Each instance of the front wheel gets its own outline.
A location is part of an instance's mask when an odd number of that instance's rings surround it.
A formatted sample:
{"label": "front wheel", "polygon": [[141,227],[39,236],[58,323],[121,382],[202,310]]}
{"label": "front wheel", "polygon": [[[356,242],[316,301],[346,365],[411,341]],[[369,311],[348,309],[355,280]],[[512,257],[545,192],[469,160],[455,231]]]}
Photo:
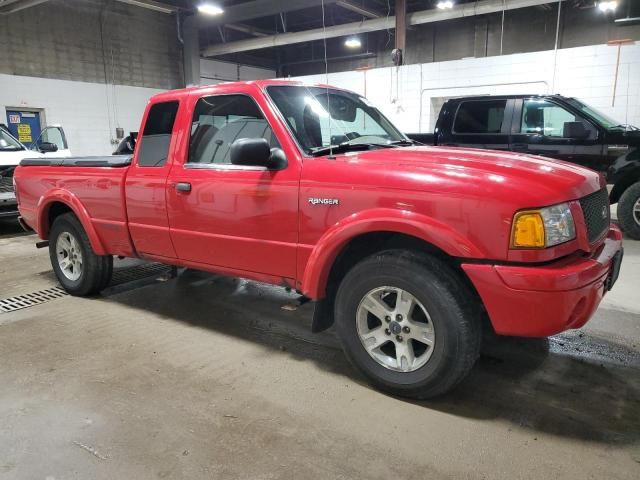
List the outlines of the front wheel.
{"label": "front wheel", "polygon": [[428,398],[447,393],[467,375],[478,356],[481,338],[481,318],[473,294],[452,268],[439,259],[403,251],[386,251],[365,259],[349,271],[341,283],[336,296],[335,307],[336,329],[346,355],[355,366],[360,369],[374,386],[394,394],[415,398]]}
{"label": "front wheel", "polygon": [[114,259],[110,256],[101,256],[94,253],[89,240],[80,222],[74,214],[68,213],[56,218],[51,228],[49,239],[49,250],[51,263],[58,280],[65,290],[72,295],[79,296],[86,296],[97,293],[108,285],[111,279]]}
{"label": "front wheel", "polygon": [[618,221],[621,228],[624,233],[631,238],[636,240],[640,240],[640,182],[636,182],[625,190],[619,200],[617,210]]}

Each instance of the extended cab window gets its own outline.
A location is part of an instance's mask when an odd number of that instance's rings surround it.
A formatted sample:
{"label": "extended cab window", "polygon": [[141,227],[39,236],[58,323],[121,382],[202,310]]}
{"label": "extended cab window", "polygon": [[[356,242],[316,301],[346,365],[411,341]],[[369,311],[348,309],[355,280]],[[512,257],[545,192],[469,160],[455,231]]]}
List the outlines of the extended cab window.
{"label": "extended cab window", "polygon": [[193,117],[189,150],[189,163],[213,164],[230,164],[230,147],[233,142],[242,138],[265,138],[272,148],[280,147],[267,121],[253,99],[245,95],[216,95],[201,98],[197,101]]}
{"label": "extended cab window", "polygon": [[141,138],[140,149],[138,155],[138,166],[157,167],[163,166],[166,162],[168,155],[174,123],[178,107],[178,101],[172,101],[154,104],[150,109]]}
{"label": "extended cab window", "polygon": [[501,133],[503,125],[506,100],[482,100],[480,101],[474,101],[462,102],[457,111],[454,123],[454,133],[463,134],[494,134]]}
{"label": "extended cab window", "polygon": [[520,133],[525,134],[536,134],[550,137],[565,138],[565,125],[569,123],[582,123],[587,130],[594,128],[578,117],[560,106],[546,100],[532,99],[524,100],[522,112],[521,127]]}

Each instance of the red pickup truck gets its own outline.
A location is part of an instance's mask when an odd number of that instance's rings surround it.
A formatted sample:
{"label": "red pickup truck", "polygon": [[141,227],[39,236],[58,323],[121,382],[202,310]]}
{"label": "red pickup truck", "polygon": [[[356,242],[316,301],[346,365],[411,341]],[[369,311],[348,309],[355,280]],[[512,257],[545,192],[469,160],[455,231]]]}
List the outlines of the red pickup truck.
{"label": "red pickup truck", "polygon": [[135,257],[292,287],[315,302],[313,329],[318,332],[334,324],[346,355],[377,387],[400,395],[424,398],[447,392],[467,374],[479,354],[482,322],[488,318],[496,334],[543,337],[585,324],[616,280],[622,256],[621,233],[611,224],[605,179],[593,171],[566,163],[521,154],[457,148],[416,146],[363,97],[340,89],[283,81],[256,81],[170,91],[153,97],[145,110],[134,156],[23,160],[14,175],[21,219],[48,242],[53,269],[64,288],[73,295],[93,295],[109,284],[113,255]]}

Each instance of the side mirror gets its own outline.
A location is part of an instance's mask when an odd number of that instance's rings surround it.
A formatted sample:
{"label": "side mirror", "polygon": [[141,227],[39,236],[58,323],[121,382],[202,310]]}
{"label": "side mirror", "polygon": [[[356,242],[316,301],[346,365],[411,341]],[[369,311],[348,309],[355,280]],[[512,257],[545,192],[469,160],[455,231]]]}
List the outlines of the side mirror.
{"label": "side mirror", "polygon": [[230,156],[231,164],[235,165],[256,166],[265,167],[271,169],[280,169],[285,167],[287,162],[283,151],[278,148],[271,149],[267,140],[263,138],[242,138],[233,142],[230,147]]}
{"label": "side mirror", "polygon": [[563,125],[563,138],[584,139],[589,138],[589,132],[586,128],[583,122],[579,121],[577,122],[565,122]]}
{"label": "side mirror", "polygon": [[50,153],[57,152],[58,148],[56,144],[48,142],[42,142],[38,144],[38,150],[43,153]]}

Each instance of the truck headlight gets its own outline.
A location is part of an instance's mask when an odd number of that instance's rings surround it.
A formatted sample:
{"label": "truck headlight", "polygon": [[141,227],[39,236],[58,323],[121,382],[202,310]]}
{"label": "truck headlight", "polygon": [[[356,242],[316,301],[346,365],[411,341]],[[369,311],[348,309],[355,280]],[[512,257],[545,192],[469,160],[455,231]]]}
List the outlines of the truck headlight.
{"label": "truck headlight", "polygon": [[516,213],[513,221],[511,243],[511,248],[546,248],[566,242],[575,238],[575,226],[568,202],[540,209],[520,211]]}

